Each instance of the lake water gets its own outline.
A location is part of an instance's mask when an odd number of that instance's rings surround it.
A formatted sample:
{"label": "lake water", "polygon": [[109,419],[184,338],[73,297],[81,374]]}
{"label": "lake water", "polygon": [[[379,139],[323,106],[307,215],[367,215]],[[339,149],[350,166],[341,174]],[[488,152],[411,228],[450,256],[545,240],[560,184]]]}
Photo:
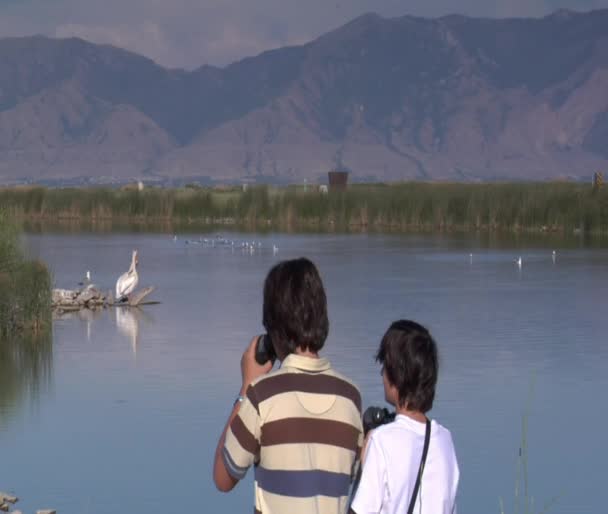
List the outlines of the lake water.
{"label": "lake water", "polygon": [[[112,310],[68,316],[54,322],[52,353],[46,356],[45,372],[27,373],[21,381],[22,394],[0,394],[0,489],[21,495],[21,510],[54,507],[62,514],[193,512],[252,512],[252,474],[229,496],[216,492],[211,479],[211,464],[216,441],[240,386],[239,358],[251,337],[261,331],[262,284],[267,271],[277,260],[305,255],[317,263],[327,288],[331,328],[325,351],[336,368],[355,379],[362,391],[365,405],[383,404],[381,377],[372,357],[383,331],[396,318],[409,317],[428,325],[441,347],[441,373],[433,416],[452,431],[461,468],[459,513],[498,513],[500,496],[512,513],[523,413],[530,404],[527,433],[530,492],[539,511],[546,500],[559,496],[549,513],[605,513],[605,464],[608,460],[605,432],[608,416],[604,397],[608,384],[608,250],[576,244],[490,240],[474,236],[224,234],[232,239],[262,242],[254,252],[184,244],[182,234],[176,243],[167,234],[36,234],[25,238],[29,251],[50,263],[57,287],[72,287],[90,268],[95,284],[109,289],[129,265],[131,249],[140,250],[140,285],[157,285],[154,298],[163,303],[136,310]],[[520,271],[514,261],[520,254],[524,262]],[[554,264],[551,250],[558,250]]]}

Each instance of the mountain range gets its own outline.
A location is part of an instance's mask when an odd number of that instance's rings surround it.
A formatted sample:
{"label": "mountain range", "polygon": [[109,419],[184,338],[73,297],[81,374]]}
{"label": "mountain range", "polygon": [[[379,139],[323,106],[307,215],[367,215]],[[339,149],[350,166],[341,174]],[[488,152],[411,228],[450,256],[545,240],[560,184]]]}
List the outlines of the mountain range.
{"label": "mountain range", "polygon": [[0,39],[0,183],[31,182],[64,182],[189,181],[235,183],[244,181],[281,183],[324,180],[329,169],[349,169],[352,181],[447,180],[503,180],[586,179],[595,171],[608,169],[608,9],[581,13],[561,10],[541,19],[481,19],[455,15],[433,19],[408,16],[388,19],[369,13],[307,44],[269,51],[224,67],[203,66],[193,71],[164,68],[146,58],[115,47],[93,44],[77,38],[55,39],[39,36]]}

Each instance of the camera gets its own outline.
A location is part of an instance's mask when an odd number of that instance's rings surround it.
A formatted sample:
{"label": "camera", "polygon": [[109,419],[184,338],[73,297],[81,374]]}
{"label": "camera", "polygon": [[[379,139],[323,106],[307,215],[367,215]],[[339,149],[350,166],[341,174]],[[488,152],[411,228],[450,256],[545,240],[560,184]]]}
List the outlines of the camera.
{"label": "camera", "polygon": [[256,362],[261,365],[265,364],[269,361],[275,362],[277,356],[273,345],[269,335],[267,334],[263,334],[258,337],[258,340],[256,345],[255,358]]}
{"label": "camera", "polygon": [[380,426],[394,421],[396,416],[396,412],[391,412],[386,408],[371,406],[365,410],[363,417],[363,422],[364,434],[366,434],[370,431]]}

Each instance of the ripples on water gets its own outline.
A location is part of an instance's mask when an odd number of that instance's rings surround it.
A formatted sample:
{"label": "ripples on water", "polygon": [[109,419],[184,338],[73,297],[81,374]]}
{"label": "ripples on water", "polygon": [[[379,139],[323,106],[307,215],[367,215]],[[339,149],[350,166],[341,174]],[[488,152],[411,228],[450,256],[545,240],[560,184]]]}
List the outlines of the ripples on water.
{"label": "ripples on water", "polygon": [[[28,248],[51,264],[57,286],[74,287],[88,269],[99,286],[109,290],[128,266],[132,248],[140,250],[140,286],[155,285],[161,305],[69,314],[55,319],[53,347],[0,346],[0,488],[12,489],[24,498],[21,507],[25,512],[47,505],[62,513],[159,512],[169,509],[185,512],[206,511],[249,512],[252,504],[251,475],[229,496],[215,492],[210,478],[211,460],[217,438],[239,388],[239,357],[249,339],[261,331],[261,285],[270,266],[280,259],[306,255],[318,263],[328,294],[331,328],[325,352],[337,368],[358,381],[366,404],[382,403],[382,385],[373,354],[381,335],[392,320],[405,316],[427,324],[441,345],[441,375],[433,416],[452,430],[461,466],[460,512],[498,513],[498,497],[512,504],[522,415],[526,401],[531,400],[528,437],[531,492],[537,505],[559,493],[560,499],[550,513],[602,513],[603,466],[608,454],[602,442],[607,415],[599,401],[606,389],[608,254],[604,248],[568,244],[447,236],[316,235],[302,236],[231,234],[230,238],[262,242],[255,251],[183,244],[183,240],[155,234],[42,234],[28,236]],[[521,254],[523,262],[521,271],[514,262]],[[557,249],[556,263],[552,263],[551,250]]]}

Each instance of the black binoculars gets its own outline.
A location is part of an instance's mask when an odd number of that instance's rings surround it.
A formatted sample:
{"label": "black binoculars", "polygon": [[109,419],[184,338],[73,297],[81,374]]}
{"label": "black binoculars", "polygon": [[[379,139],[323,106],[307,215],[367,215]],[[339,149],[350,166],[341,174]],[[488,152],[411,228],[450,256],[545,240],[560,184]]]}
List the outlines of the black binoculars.
{"label": "black binoculars", "polygon": [[371,406],[365,410],[363,417],[363,422],[364,434],[366,434],[370,431],[380,426],[394,421],[396,416],[396,412],[391,412],[386,408]]}
{"label": "black binoculars", "polygon": [[277,358],[275,350],[269,335],[267,334],[263,334],[258,337],[258,340],[256,345],[255,358],[256,362],[261,365],[265,364],[269,361],[274,362]]}

